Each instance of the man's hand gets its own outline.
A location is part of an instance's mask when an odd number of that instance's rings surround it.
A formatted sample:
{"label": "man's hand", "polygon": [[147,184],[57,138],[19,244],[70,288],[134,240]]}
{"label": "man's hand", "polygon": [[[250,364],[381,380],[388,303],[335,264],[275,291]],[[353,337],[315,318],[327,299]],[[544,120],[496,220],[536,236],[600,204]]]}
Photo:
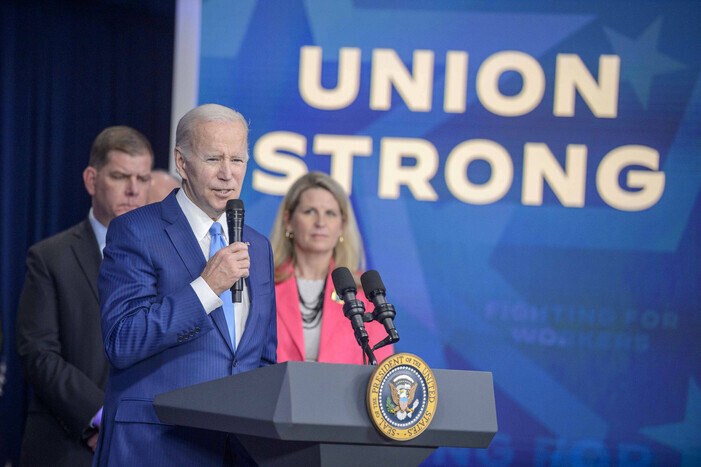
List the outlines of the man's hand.
{"label": "man's hand", "polygon": [[201,275],[215,294],[219,295],[226,290],[231,288],[236,281],[240,278],[245,278],[249,276],[250,258],[248,252],[248,246],[244,243],[240,242],[236,242],[225,247],[218,251],[207,263]]}

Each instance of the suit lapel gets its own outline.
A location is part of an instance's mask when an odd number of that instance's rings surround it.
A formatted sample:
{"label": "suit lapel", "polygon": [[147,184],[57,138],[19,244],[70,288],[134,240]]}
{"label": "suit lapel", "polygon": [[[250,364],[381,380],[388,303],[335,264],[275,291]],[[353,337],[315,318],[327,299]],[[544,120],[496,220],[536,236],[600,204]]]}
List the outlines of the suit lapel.
{"label": "suit lapel", "polygon": [[201,249],[184,214],[182,214],[175,222],[169,225],[165,229],[175,249],[189,273],[191,280],[197,279],[201,273],[205,266],[206,262]]}
{"label": "suit lapel", "polygon": [[242,337],[239,343],[240,348],[245,347],[251,338],[251,334],[256,332],[257,325],[260,318],[260,313],[256,312],[256,302],[254,297],[256,296],[256,284],[257,280],[251,280],[258,277],[259,272],[256,264],[262,262],[254,262],[253,259],[257,254],[264,254],[257,251],[258,244],[249,237],[246,226],[244,226],[242,238],[242,242],[250,242],[249,249],[249,255],[251,258],[249,273],[249,277],[245,279],[249,297],[250,306]]}
{"label": "suit lapel", "polygon": [[[302,360],[305,360],[306,356],[300,307],[299,306],[299,297],[296,285],[296,279],[292,270],[292,276],[278,286],[279,296],[275,297],[279,302],[289,304],[289,306],[281,307],[278,311],[278,319],[282,324],[286,330],[289,337]],[[278,328],[278,335],[283,331]]]}
{"label": "suit lapel", "polygon": [[97,286],[97,279],[102,257],[99,248],[96,238],[89,221],[86,219],[75,227],[74,232],[74,237],[71,248],[84,275],[94,295],[99,304],[99,298]]}
{"label": "suit lapel", "polygon": [[[307,357],[304,346],[304,331],[302,327],[302,314],[299,308],[299,294],[297,291],[297,284],[292,267],[292,262],[288,262],[286,267],[292,275],[286,280],[278,284],[275,289],[276,299],[277,302],[287,304],[278,308],[277,313],[278,322],[283,325],[278,327],[278,342],[284,342],[291,341],[300,357],[303,362]],[[279,337],[283,332],[287,333],[289,339],[279,338]]]}
{"label": "suit lapel", "polygon": [[228,346],[230,351],[234,354],[233,344],[230,337],[226,320],[224,312],[222,307],[219,307],[210,313],[210,316],[213,320],[218,330],[222,337],[226,342]]}
{"label": "suit lapel", "polygon": [[[175,249],[189,273],[191,281],[199,277],[205,266],[206,262],[200,246],[185,215],[182,211],[173,192],[161,203],[162,217],[168,224],[165,229]],[[209,314],[214,322],[219,332],[233,354],[233,348],[223,310],[220,306]]]}

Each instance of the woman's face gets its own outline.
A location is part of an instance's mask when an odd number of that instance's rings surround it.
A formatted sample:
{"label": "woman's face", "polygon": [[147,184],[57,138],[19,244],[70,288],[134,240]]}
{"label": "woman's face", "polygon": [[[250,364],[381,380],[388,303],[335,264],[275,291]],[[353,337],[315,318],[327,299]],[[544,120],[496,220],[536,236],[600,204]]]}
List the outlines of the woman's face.
{"label": "woman's face", "polygon": [[297,255],[315,253],[331,253],[342,235],[344,224],[339,204],[330,192],[322,188],[309,188],[301,194],[299,203],[291,216],[285,213],[284,219],[286,230],[294,234],[293,243]]}

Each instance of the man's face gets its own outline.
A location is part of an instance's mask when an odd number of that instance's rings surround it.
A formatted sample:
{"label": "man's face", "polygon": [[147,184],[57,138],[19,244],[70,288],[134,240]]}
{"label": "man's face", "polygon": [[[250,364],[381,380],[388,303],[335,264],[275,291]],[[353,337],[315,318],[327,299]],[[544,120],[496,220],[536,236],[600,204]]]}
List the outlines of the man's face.
{"label": "man's face", "polygon": [[108,154],[108,163],[98,171],[93,167],[87,167],[84,171],[83,176],[86,189],[92,198],[93,213],[98,221],[107,227],[112,219],[126,212],[145,205],[150,183],[150,176],[152,160],[147,152],[133,155],[117,150],[110,150]]}
{"label": "man's face", "polygon": [[192,140],[192,154],[186,159],[178,148],[175,154],[177,170],[183,180],[183,190],[190,199],[212,219],[216,219],[225,211],[227,200],[239,198],[247,166],[246,132],[243,123],[235,121],[233,122],[206,122],[198,124],[193,131]]}

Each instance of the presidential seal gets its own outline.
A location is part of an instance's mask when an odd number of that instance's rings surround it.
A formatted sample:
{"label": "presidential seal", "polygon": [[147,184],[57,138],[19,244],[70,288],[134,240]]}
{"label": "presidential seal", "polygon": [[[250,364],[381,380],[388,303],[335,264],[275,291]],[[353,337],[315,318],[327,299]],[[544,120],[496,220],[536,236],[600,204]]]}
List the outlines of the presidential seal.
{"label": "presidential seal", "polygon": [[431,370],[422,359],[414,355],[406,353],[400,353],[387,358],[373,372],[368,385],[366,399],[368,412],[371,420],[377,429],[386,436],[394,440],[405,441],[415,438],[419,435],[429,426],[435,413],[437,402],[437,388],[434,376]]}

